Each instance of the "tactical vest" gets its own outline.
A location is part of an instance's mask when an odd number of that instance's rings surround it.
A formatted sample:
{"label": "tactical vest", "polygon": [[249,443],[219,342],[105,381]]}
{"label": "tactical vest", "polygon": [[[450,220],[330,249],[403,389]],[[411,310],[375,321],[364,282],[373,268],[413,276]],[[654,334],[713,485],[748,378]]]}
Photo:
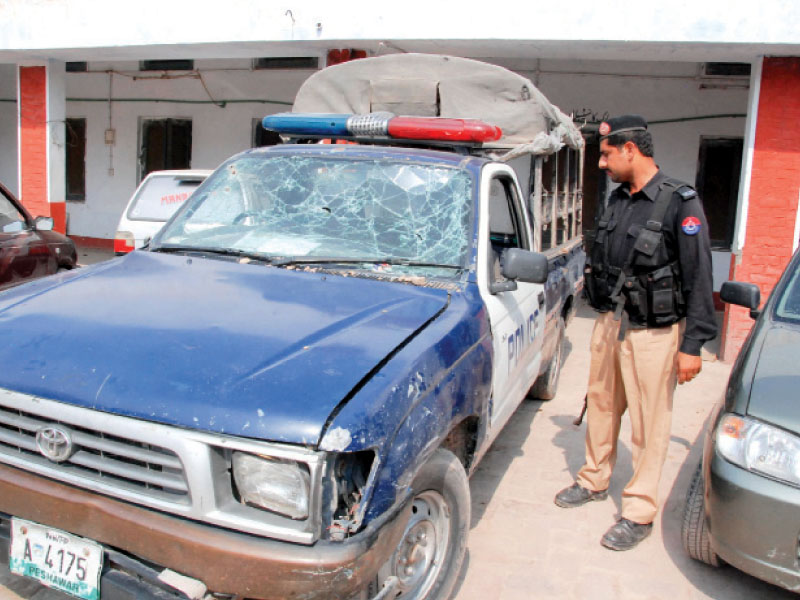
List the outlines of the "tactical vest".
{"label": "tactical vest", "polygon": [[[623,204],[618,201],[605,210],[598,224],[596,236],[585,267],[585,287],[589,301],[593,308],[602,312],[613,310],[618,321],[624,309],[628,316],[628,325],[633,328],[660,327],[671,325],[685,316],[685,302],[681,287],[679,267],[676,260],[670,260],[662,230],[663,219],[671,201],[673,193],[677,191],[684,201],[696,196],[695,190],[680,181],[667,178],[660,183],[653,207],[646,224],[642,227],[630,252],[621,268],[609,265],[609,237],[616,227]],[[620,328],[620,339],[624,336],[625,326]],[[617,232],[624,235],[628,232]]]}

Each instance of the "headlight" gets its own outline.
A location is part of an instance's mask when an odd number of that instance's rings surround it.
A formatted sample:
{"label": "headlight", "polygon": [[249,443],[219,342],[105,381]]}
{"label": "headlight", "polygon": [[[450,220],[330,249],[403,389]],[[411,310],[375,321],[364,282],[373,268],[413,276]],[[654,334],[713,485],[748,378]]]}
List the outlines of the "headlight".
{"label": "headlight", "polygon": [[728,414],[721,419],[716,432],[716,444],[721,455],[731,462],[748,470],[759,473],[800,486],[800,438],[775,427],[749,418]]}
{"label": "headlight", "polygon": [[297,519],[307,519],[309,513],[310,475],[305,465],[290,461],[286,461],[234,451],[232,460],[234,481],[243,502]]}

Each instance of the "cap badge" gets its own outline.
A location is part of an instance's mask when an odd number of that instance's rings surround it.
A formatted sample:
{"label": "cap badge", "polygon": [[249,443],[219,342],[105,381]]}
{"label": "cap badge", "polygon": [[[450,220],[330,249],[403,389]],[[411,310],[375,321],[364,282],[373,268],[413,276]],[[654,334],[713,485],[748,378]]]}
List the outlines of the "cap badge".
{"label": "cap badge", "polygon": [[600,135],[604,136],[609,134],[611,130],[610,124],[606,122],[602,122],[599,127],[599,131]]}

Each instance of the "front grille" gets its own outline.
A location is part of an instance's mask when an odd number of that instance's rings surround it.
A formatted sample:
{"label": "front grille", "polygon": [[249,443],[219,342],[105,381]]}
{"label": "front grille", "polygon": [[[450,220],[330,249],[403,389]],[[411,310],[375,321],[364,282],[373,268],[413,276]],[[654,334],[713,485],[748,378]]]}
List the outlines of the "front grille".
{"label": "front grille", "polygon": [[[306,448],[194,430],[86,408],[0,388],[0,462],[56,481],[127,502],[201,522],[251,534],[305,544],[312,544],[319,538],[321,527],[322,476],[326,455]],[[236,451],[298,462],[308,468],[311,483],[310,492],[309,519],[298,520],[243,504],[234,493],[231,476],[231,455]],[[41,428],[54,428],[42,432],[41,446],[45,450],[64,449],[64,439],[57,430],[72,441],[72,453],[56,453],[55,458],[69,457],[61,463],[50,460],[40,450],[36,437]]]}
{"label": "front grille", "polygon": [[[78,425],[49,419],[20,410],[0,407],[0,454],[21,459],[34,470],[36,466],[54,468],[61,472],[102,483],[108,486],[171,502],[189,502],[189,490],[179,458],[170,450],[123,437],[89,429]],[[38,450],[36,439],[36,431],[49,426],[57,426],[69,432],[75,448],[68,460],[58,463],[50,461]]]}

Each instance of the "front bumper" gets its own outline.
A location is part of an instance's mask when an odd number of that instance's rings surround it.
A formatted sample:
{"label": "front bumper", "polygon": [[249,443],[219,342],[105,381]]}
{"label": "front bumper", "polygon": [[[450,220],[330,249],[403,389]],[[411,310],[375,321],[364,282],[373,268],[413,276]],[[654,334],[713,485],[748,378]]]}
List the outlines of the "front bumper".
{"label": "front bumper", "polygon": [[713,451],[711,455],[710,473],[706,480],[706,512],[712,548],[724,560],[735,567],[760,579],[796,592],[800,591],[800,489],[767,478],[733,465]]}
{"label": "front bumper", "polygon": [[14,468],[0,465],[0,512],[37,522],[91,539],[111,548],[202,581],[210,592],[267,600],[332,598],[350,598],[366,587],[375,577],[379,569],[391,556],[400,541],[411,510],[409,503],[371,523],[361,533],[341,542],[319,541],[309,546],[267,539],[190,521],[126,503],[42,478]]}

